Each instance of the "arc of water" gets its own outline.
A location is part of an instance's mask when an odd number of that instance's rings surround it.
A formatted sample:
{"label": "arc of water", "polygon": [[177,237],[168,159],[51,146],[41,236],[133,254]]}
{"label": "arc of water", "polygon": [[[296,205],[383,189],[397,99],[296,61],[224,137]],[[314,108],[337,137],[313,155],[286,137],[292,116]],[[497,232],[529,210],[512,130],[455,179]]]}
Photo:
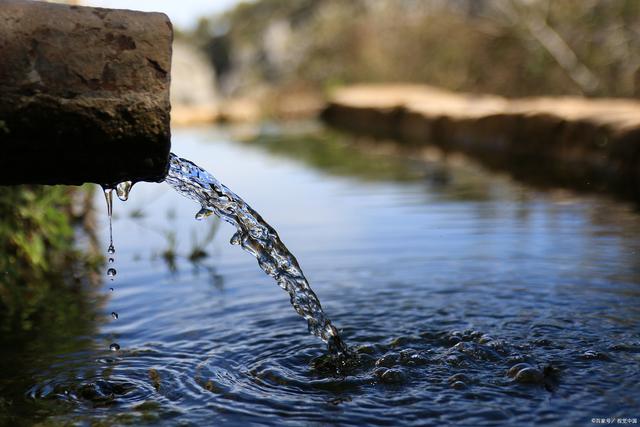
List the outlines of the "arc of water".
{"label": "arc of water", "polygon": [[277,233],[263,218],[238,196],[218,181],[206,171],[190,161],[171,154],[169,171],[166,182],[182,195],[196,201],[202,206],[195,219],[203,219],[213,213],[235,227],[236,231],[229,243],[239,245],[256,258],[261,269],[276,281],[281,288],[288,292],[291,303],[297,313],[306,319],[310,333],[323,340],[331,353],[346,353],[348,349],[338,332],[324,312],[317,296],[311,288],[296,259],[281,241]]}

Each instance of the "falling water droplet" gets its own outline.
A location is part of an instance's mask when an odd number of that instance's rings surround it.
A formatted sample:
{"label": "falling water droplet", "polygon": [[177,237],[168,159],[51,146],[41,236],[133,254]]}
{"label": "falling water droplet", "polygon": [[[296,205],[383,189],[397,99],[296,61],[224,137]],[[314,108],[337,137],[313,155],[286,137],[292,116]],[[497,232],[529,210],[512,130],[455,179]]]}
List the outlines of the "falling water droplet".
{"label": "falling water droplet", "polygon": [[114,244],[110,244],[110,246],[108,248],[108,253],[112,255],[115,253],[115,249],[113,245]]}
{"label": "falling water droplet", "polygon": [[112,204],[113,198],[113,188],[105,186],[102,186],[105,195],[105,199],[107,204],[107,210],[108,216],[111,216],[113,203]]}
{"label": "falling water droplet", "polygon": [[110,263],[114,263],[114,258],[109,258],[108,261]]}
{"label": "falling water droplet", "polygon": [[107,275],[110,277],[114,277],[117,273],[116,269],[114,268],[109,268],[107,272]]}
{"label": "falling water droplet", "polygon": [[127,201],[129,196],[129,194],[133,185],[131,181],[125,181],[118,184],[117,184],[116,188],[116,192],[119,199],[123,201]]}
{"label": "falling water droplet", "polygon": [[[113,188],[110,188],[103,185],[103,189],[107,206],[107,211],[109,222],[109,229],[110,243],[109,250],[113,249],[113,242],[112,223],[113,201]],[[113,253],[112,251],[108,253]]]}
{"label": "falling water droplet", "polygon": [[117,312],[112,312],[111,315],[113,318],[113,319],[117,320],[119,316]]}
{"label": "falling water droplet", "polygon": [[110,292],[113,292],[115,290],[113,289],[115,288],[111,287],[109,288]]}
{"label": "falling water droplet", "polygon": [[215,213],[211,210],[203,207],[203,208],[198,211],[195,216],[195,219],[198,220],[202,220]]}
{"label": "falling water droplet", "polygon": [[238,231],[239,232],[234,233],[230,240],[230,244],[233,245],[238,245],[241,243],[242,233]]}
{"label": "falling water droplet", "polygon": [[110,350],[115,352],[120,350],[120,348],[119,344],[115,343],[112,343],[109,347]]}

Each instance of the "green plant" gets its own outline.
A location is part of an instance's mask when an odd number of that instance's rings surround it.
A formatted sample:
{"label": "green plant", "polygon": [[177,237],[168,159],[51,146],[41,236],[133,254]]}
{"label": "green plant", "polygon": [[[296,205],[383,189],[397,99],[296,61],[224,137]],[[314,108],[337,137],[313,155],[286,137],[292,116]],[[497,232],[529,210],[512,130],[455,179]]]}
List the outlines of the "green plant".
{"label": "green plant", "polygon": [[[71,195],[75,190],[66,187],[34,186],[15,186],[13,187],[0,187],[0,326],[4,329],[31,329],[35,321],[53,313],[42,309],[49,304],[52,294],[64,288],[73,289],[90,277],[100,263],[100,257],[84,253],[75,248]],[[64,316],[64,312],[54,314]]]}

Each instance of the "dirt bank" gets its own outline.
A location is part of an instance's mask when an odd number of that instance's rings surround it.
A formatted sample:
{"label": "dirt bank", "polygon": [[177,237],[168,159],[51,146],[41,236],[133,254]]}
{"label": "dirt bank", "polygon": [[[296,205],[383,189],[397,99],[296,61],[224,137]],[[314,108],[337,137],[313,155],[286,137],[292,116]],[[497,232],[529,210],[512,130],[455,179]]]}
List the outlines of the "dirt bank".
{"label": "dirt bank", "polygon": [[421,85],[364,85],[340,89],[334,92],[322,117],[332,125],[351,131],[382,137],[390,137],[413,143],[433,143],[447,150],[461,151],[478,158],[490,166],[511,171],[516,177],[539,183],[610,192],[640,199],[640,102],[620,99],[589,99],[570,97],[508,99],[487,95],[459,94]]}

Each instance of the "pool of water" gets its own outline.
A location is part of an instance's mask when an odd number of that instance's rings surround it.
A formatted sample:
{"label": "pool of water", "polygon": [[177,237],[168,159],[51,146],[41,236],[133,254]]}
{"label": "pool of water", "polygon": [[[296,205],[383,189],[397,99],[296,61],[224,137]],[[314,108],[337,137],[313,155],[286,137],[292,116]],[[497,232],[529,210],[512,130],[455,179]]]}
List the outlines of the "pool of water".
{"label": "pool of water", "polygon": [[[117,275],[95,293],[95,326],[66,332],[64,346],[42,337],[13,356],[12,366],[3,368],[5,383],[0,409],[16,424],[47,420],[50,424],[283,425],[437,425],[456,423],[467,425],[527,424],[584,425],[596,418],[640,418],[640,216],[633,206],[611,200],[529,188],[466,162],[400,160],[387,164],[390,156],[364,144],[336,143],[354,157],[335,160],[336,141],[296,157],[278,149],[280,129],[174,129],[173,152],[197,162],[252,205],[273,226],[296,257],[329,316],[355,354],[351,362],[337,372],[322,342],[307,333],[305,321],[294,313],[287,294],[259,269],[253,258],[228,242],[234,229],[214,218],[195,222],[198,206],[163,184],[136,183],[127,202],[115,201],[113,226]],[[323,143],[324,132],[312,126],[302,137],[288,134],[282,139],[299,145]],[[105,250],[108,243],[108,227],[102,194],[95,195]],[[108,351],[114,341],[121,345],[118,352]],[[268,139],[255,138],[256,133],[268,132]]]}

